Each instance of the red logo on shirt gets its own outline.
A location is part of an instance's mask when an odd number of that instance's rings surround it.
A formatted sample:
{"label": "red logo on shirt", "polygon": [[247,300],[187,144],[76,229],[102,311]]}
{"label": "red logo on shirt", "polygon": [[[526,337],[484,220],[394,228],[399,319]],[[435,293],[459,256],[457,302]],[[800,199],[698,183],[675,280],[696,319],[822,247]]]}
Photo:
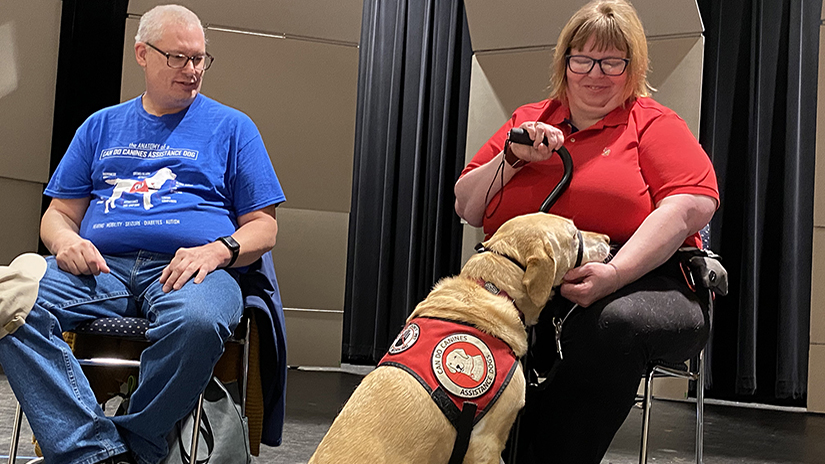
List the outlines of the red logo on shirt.
{"label": "red logo on shirt", "polygon": [[133,185],[129,191],[129,193],[142,192],[148,192],[149,190],[146,180],[142,180],[137,182]]}

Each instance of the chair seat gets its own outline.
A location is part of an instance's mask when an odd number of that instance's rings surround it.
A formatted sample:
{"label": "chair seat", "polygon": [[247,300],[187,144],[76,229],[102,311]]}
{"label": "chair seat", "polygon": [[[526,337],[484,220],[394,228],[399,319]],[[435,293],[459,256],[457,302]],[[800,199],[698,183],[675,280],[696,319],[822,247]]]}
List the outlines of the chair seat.
{"label": "chair seat", "polygon": [[674,377],[692,380],[697,380],[699,376],[697,372],[692,372],[686,362],[680,362],[674,363],[661,360],[655,360],[648,365],[648,372],[646,376],[661,377]]}
{"label": "chair seat", "polygon": [[105,335],[125,338],[143,341],[147,340],[145,335],[150,326],[149,320],[144,318],[137,318],[127,317],[121,318],[118,317],[114,318],[102,318],[83,323],[76,327],[73,331],[78,334],[86,334]]}
{"label": "chair seat", "polygon": [[649,371],[658,366],[674,370],[682,371],[687,372],[689,368],[685,362],[669,362],[662,360],[653,360],[649,365]]}
{"label": "chair seat", "polygon": [[[72,332],[79,334],[103,335],[138,341],[148,341],[146,333],[150,327],[150,321],[145,318],[123,317],[116,317],[112,318],[102,318],[82,323],[75,328]],[[238,328],[230,337],[226,342],[233,342],[238,343],[242,342],[245,335],[245,328],[244,324],[239,324]]]}

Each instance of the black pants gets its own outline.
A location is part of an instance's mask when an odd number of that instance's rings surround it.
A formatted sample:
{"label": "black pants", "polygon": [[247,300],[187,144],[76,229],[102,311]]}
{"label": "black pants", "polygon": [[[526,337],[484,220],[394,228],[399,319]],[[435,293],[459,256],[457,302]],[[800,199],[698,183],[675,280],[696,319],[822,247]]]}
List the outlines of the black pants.
{"label": "black pants", "polygon": [[705,289],[696,294],[689,288],[675,258],[664,265],[587,308],[576,308],[564,323],[562,333],[563,361],[558,361],[555,350],[554,331],[551,320],[554,312],[566,314],[571,304],[559,296],[545,308],[538,324],[529,362],[540,370],[547,371],[557,362],[552,379],[542,391],[528,390],[526,404],[520,424],[517,442],[517,464],[562,463],[567,464],[600,463],[612,440],[635,402],[637,388],[649,362],[659,359],[671,362],[679,362],[695,356],[707,342],[710,328]]}

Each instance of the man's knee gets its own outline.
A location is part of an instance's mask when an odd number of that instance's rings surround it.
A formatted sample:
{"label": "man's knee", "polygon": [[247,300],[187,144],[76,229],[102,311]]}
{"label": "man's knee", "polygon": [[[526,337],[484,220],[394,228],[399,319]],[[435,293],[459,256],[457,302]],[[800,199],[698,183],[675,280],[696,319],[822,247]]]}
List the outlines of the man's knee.
{"label": "man's knee", "polygon": [[236,281],[224,271],[217,271],[208,276],[202,283],[196,284],[192,281],[188,282],[183,289],[166,294],[165,302],[154,309],[161,332],[175,332],[176,336],[196,344],[202,343],[209,344],[217,341],[221,343],[231,334],[241,317],[243,306],[243,299]]}

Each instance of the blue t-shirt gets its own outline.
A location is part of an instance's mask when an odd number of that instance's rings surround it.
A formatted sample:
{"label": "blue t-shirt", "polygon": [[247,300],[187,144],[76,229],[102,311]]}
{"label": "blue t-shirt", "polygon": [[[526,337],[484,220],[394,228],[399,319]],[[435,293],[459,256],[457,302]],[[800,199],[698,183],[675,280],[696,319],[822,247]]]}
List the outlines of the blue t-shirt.
{"label": "blue t-shirt", "polygon": [[89,240],[105,255],[141,250],[172,254],[179,248],[204,245],[237,230],[237,217],[267,206],[284,202],[285,198],[258,130],[248,116],[199,94],[188,108],[178,113],[159,117],[151,115],[143,109],[141,97],[96,112],[80,126],[44,193],[55,198],[67,199],[92,197],[80,227],[80,235]]}

